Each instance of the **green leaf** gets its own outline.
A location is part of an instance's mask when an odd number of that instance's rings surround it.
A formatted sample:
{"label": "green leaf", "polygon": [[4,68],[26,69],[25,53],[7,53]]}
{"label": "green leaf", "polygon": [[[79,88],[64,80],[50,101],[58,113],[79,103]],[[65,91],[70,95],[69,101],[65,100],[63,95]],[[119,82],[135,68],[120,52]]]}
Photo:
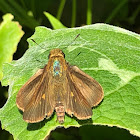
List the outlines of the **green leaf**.
{"label": "green leaf", "polygon": [[49,13],[48,12],[44,12],[45,16],[47,17],[51,24],[54,30],[55,29],[59,29],[66,28],[61,22]]}
{"label": "green leaf", "polygon": [[13,55],[17,48],[17,45],[19,41],[23,35],[24,33],[21,29],[21,27],[18,22],[12,21],[13,17],[11,14],[7,14],[3,16],[3,21],[0,26],[0,81],[2,78],[2,67],[3,63],[7,62],[11,62],[13,57]]}
{"label": "green leaf", "polygon": [[[65,29],[53,30],[43,27],[37,27],[35,34],[31,38],[35,40],[39,45],[38,45],[29,39],[30,48],[26,52],[22,58],[9,64],[5,64],[4,71],[4,78],[2,82],[3,86],[9,85],[9,97],[7,102],[4,107],[0,111],[0,118],[3,128],[13,134],[14,138],[19,140],[26,139],[30,140],[35,139],[43,139],[53,130],[58,126],[64,126],[66,128],[72,126],[78,127],[86,123],[121,127],[128,130],[135,135],[140,136],[140,89],[140,36],[132,32],[116,27],[104,24],[94,24],[94,25],[77,28]],[[25,122],[22,118],[22,113],[20,113],[17,107],[15,102],[17,93],[21,87],[39,68],[43,68],[46,63],[47,65],[49,51],[52,49],[57,47],[62,49],[66,56],[66,60],[72,65],[76,65],[99,82],[102,86],[104,90],[104,98],[101,104],[97,107],[93,109],[93,115],[91,120],[80,121],[67,115],[65,117],[65,123],[61,125],[56,121],[56,117],[55,113],[49,120],[45,119],[45,120],[39,123],[33,124],[29,124]],[[73,41],[79,32],[80,36],[74,41]]]}
{"label": "green leaf", "polygon": [[27,14],[27,7],[24,7],[26,6],[22,3],[23,2],[19,3],[15,1],[10,1],[8,2],[4,0],[0,0],[0,8],[3,13],[11,13],[15,16],[16,20],[18,20],[20,23],[33,30],[35,27],[40,25],[40,24],[36,19],[32,17]]}

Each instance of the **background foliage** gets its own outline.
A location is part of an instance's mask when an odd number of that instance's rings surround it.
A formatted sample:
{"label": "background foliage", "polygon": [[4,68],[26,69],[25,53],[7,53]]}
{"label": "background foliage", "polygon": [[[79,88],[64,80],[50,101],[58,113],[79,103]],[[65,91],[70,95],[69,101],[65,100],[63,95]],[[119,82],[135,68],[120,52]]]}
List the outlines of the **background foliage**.
{"label": "background foliage", "polygon": [[[36,26],[41,25],[52,28],[51,24],[44,14],[44,10],[50,13],[63,23],[67,27],[76,27],[89,24],[101,22],[103,23],[107,23],[125,28],[126,29],[139,33],[140,33],[140,1],[138,0],[94,0],[95,1],[89,0],[63,0],[57,1],[59,0],[32,0],[28,1],[24,0],[0,0],[0,17],[2,22],[2,17],[5,13],[9,13],[13,14],[15,18],[14,20],[18,21],[22,26],[23,30],[25,33],[18,46],[16,53],[14,55],[14,59],[18,59],[23,55],[26,50],[28,46],[26,39],[32,35],[34,31]],[[114,128],[110,128],[98,126],[84,126],[80,128],[70,128],[67,130],[63,129],[63,128],[56,130],[51,134],[50,139],[59,139],[66,138],[66,136],[69,136],[69,139],[76,139],[78,138],[85,139],[85,137],[89,138],[94,137],[99,139],[100,135],[96,135],[101,132],[104,132],[107,139],[114,139],[115,137],[114,130],[118,135],[124,139],[137,139],[136,137],[129,135],[129,133],[124,130]],[[2,107],[6,101],[7,97],[7,87],[0,87],[0,107]],[[1,130],[0,133],[0,139],[12,139],[12,136],[9,135],[7,131]],[[95,131],[96,136],[91,134],[94,134],[89,132]],[[86,129],[88,132],[85,133]]]}

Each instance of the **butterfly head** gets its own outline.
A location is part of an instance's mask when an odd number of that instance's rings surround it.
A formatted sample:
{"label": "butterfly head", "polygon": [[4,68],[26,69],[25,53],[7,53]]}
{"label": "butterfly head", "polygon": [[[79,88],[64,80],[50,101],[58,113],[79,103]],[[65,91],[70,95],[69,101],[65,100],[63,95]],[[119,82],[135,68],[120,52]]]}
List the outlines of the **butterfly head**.
{"label": "butterfly head", "polygon": [[49,54],[48,58],[57,57],[61,57],[65,58],[65,55],[61,49],[57,48],[52,50],[51,50]]}

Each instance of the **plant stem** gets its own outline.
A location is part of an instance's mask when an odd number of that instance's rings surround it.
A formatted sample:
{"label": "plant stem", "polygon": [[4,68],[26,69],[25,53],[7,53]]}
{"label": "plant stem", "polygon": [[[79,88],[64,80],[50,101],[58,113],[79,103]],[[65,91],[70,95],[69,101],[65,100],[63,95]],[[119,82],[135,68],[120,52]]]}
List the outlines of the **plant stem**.
{"label": "plant stem", "polygon": [[72,3],[72,16],[71,27],[75,27],[76,21],[76,0],[73,0]]}
{"label": "plant stem", "polygon": [[122,0],[115,9],[114,9],[106,20],[105,23],[110,23],[115,16],[120,10],[128,1],[126,0]]}
{"label": "plant stem", "polygon": [[66,0],[61,0],[61,1],[58,11],[57,16],[56,16],[58,20],[60,20],[62,15],[63,10],[65,5]]}
{"label": "plant stem", "polygon": [[92,24],[92,0],[88,0],[87,3],[87,19],[86,24],[88,25]]}

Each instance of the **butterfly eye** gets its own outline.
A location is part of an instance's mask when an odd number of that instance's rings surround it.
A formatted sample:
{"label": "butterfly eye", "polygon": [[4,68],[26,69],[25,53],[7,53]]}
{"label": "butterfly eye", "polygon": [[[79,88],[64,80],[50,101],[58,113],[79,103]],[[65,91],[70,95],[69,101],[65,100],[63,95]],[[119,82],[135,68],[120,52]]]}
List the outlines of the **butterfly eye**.
{"label": "butterfly eye", "polygon": [[62,50],[62,53],[65,59],[65,55]]}
{"label": "butterfly eye", "polygon": [[50,54],[49,52],[48,59],[50,58]]}

